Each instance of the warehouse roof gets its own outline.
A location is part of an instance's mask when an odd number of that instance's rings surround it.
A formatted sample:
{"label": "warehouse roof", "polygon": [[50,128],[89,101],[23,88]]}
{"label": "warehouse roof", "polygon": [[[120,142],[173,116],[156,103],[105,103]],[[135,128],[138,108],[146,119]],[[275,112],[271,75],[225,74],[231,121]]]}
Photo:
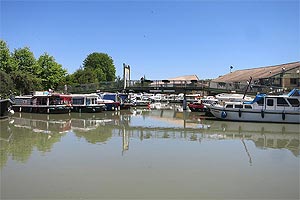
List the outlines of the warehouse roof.
{"label": "warehouse roof", "polygon": [[288,71],[295,68],[300,67],[300,62],[293,62],[291,63],[283,64],[272,66],[270,66],[255,68],[240,70],[233,71],[232,73],[226,74],[217,78],[212,81],[217,82],[239,82],[249,80],[250,75],[254,80],[268,78],[282,73],[283,68],[286,71]]}

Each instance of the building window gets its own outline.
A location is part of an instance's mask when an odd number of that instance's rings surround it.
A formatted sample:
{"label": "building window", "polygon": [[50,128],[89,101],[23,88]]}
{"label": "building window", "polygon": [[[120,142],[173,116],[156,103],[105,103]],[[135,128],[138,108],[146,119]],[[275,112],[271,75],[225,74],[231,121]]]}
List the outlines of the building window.
{"label": "building window", "polygon": [[290,80],[290,84],[293,85],[297,85],[297,78],[291,78]]}

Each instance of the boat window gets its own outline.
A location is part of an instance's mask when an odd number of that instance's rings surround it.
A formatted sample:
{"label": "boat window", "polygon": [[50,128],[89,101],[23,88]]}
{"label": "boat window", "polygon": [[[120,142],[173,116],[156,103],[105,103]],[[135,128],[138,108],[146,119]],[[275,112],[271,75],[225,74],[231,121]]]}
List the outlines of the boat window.
{"label": "boat window", "polygon": [[289,98],[288,100],[289,102],[292,106],[293,107],[299,107],[299,101],[300,100],[296,99]]}
{"label": "boat window", "polygon": [[267,99],[267,106],[274,106],[274,102],[273,99]]}
{"label": "boat window", "polygon": [[245,107],[245,109],[252,109],[252,106],[250,105],[244,105]]}
{"label": "boat window", "polygon": [[86,99],[86,104],[89,105],[91,104],[91,99],[87,98],[89,99]]}
{"label": "boat window", "polygon": [[37,104],[40,105],[47,105],[47,98],[39,97],[37,99]]}
{"label": "boat window", "polygon": [[289,106],[289,105],[285,99],[281,97],[279,98],[277,98],[277,106]]}
{"label": "boat window", "polygon": [[82,105],[84,103],[84,99],[82,98],[73,98],[72,101],[73,104],[78,105]]}
{"label": "boat window", "polygon": [[226,105],[226,108],[233,108],[233,105],[229,104],[230,105]]}
{"label": "boat window", "polygon": [[264,104],[264,99],[262,98],[258,100],[257,103],[259,106],[263,106]]}
{"label": "boat window", "polygon": [[235,108],[243,108],[243,105],[235,105]]}

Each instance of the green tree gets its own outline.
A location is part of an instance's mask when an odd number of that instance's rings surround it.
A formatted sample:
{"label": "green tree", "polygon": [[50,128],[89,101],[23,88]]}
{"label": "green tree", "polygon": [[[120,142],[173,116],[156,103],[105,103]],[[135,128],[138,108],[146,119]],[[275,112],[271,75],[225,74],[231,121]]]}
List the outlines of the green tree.
{"label": "green tree", "polygon": [[33,53],[32,53],[28,47],[23,48],[15,49],[14,54],[13,52],[12,57],[14,61],[17,65],[17,70],[24,71],[22,72],[27,72],[33,75],[40,75],[41,71],[41,69],[37,63]]}
{"label": "green tree", "polygon": [[51,56],[46,53],[44,53],[44,54],[40,56],[37,62],[39,67],[41,69],[40,76],[41,80],[42,78],[43,88],[46,89],[46,90],[50,88],[52,89],[56,89],[59,84],[64,84],[65,82],[65,77],[67,73],[67,71],[61,67],[63,66],[59,64],[55,61],[55,60],[53,56]]}
{"label": "green tree", "polygon": [[0,70],[0,96],[3,98],[7,98],[11,93],[14,89],[14,85],[12,80],[10,76],[6,73],[4,71]]}
{"label": "green tree", "polygon": [[91,69],[97,76],[98,81],[113,81],[115,80],[115,76],[116,70],[111,57],[104,53],[99,53],[95,52],[93,53],[88,55],[86,59],[84,60],[83,64],[84,70]]}
{"label": "green tree", "polygon": [[75,83],[82,84],[96,83],[98,82],[97,75],[92,69],[86,68],[88,69],[80,69],[76,71],[73,75],[73,81],[75,81]]}
{"label": "green tree", "polygon": [[41,90],[41,83],[42,83],[41,79],[27,72],[18,71],[14,71],[12,74],[12,79],[15,85],[15,88],[18,93],[23,94],[30,94],[31,91],[37,90]]}
{"label": "green tree", "polygon": [[16,65],[13,61],[10,51],[5,41],[1,40],[0,41],[0,70],[5,71],[3,72],[9,73],[15,70],[16,70],[17,66]]}

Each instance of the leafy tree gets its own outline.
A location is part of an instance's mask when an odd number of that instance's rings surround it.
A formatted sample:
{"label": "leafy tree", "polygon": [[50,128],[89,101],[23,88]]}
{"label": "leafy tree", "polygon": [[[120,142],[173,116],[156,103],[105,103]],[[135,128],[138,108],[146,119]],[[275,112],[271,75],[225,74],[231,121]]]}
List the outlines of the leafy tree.
{"label": "leafy tree", "polygon": [[73,75],[73,80],[80,84],[96,83],[98,82],[97,75],[92,69],[86,68],[88,69],[80,69],[76,71]]}
{"label": "leafy tree", "polygon": [[31,91],[37,90],[41,90],[41,79],[27,72],[17,71],[16,71],[12,73],[12,78],[15,85],[15,89],[21,94],[30,94]]}
{"label": "leafy tree", "polygon": [[3,72],[9,73],[15,70],[16,70],[17,67],[15,63],[14,64],[12,57],[11,59],[10,51],[5,41],[1,40],[0,41],[0,70],[5,71]]}
{"label": "leafy tree", "polygon": [[59,64],[55,61],[55,60],[53,56],[51,56],[46,53],[44,53],[44,54],[40,56],[37,62],[39,67],[41,71],[40,73],[40,77],[42,80],[43,85],[44,89],[50,89],[48,88],[55,89],[56,89],[59,84],[64,84],[65,80],[65,75],[66,77],[67,71],[61,67],[63,66]]}
{"label": "leafy tree", "polygon": [[0,95],[2,98],[6,98],[10,95],[14,88],[14,86],[13,82],[11,78],[8,74],[1,70],[0,71]]}
{"label": "leafy tree", "polygon": [[111,57],[104,53],[99,53],[95,52],[93,53],[88,55],[86,59],[84,60],[83,64],[84,70],[90,69],[95,73],[96,73],[98,81],[113,81],[115,80],[115,76],[116,70]]}
{"label": "leafy tree", "polygon": [[15,49],[14,53],[12,54],[12,58],[13,58],[17,65],[17,70],[24,71],[22,72],[27,72],[33,75],[38,75],[41,73],[41,69],[37,63],[33,53],[32,53],[28,47],[23,48]]}

